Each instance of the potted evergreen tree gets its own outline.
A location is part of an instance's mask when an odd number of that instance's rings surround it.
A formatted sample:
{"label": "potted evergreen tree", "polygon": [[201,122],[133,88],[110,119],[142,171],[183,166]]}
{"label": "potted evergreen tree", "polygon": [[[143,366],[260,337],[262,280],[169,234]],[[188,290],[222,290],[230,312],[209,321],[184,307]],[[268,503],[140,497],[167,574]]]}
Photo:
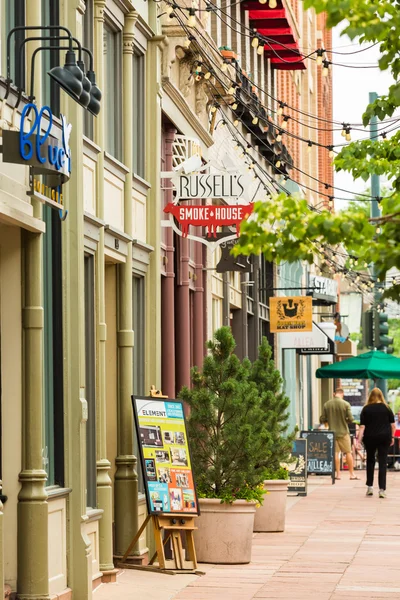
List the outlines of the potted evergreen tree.
{"label": "potted evergreen tree", "polygon": [[286,503],[289,476],[288,469],[281,463],[288,463],[296,431],[288,435],[288,417],[287,412],[290,400],[282,391],[283,380],[272,359],[272,350],[265,336],[259,348],[258,358],[252,365],[250,378],[256,385],[262,400],[261,404],[264,412],[264,417],[268,430],[273,442],[263,483],[266,493],[263,504],[256,512],[254,526],[254,531],[261,532],[271,532],[284,531],[285,527]]}
{"label": "potted evergreen tree", "polygon": [[188,425],[192,462],[198,492],[201,515],[197,522],[198,529],[195,533],[196,551],[200,562],[232,564],[250,562],[255,509],[263,502],[264,488],[263,483],[265,470],[271,456],[273,439],[268,429],[268,422],[255,381],[251,380],[252,366],[248,359],[241,360],[234,354],[235,342],[229,327],[222,327],[215,332],[212,340],[207,343],[209,353],[205,358],[202,372],[195,367],[192,371],[192,389],[183,388],[179,396],[190,406]]}

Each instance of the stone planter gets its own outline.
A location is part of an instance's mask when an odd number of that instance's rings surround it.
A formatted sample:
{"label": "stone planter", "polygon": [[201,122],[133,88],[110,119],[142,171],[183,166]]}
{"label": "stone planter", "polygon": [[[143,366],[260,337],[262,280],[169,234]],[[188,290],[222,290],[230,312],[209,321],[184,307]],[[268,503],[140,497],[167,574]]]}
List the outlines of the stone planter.
{"label": "stone planter", "polygon": [[201,515],[195,522],[198,529],[194,533],[195,545],[198,562],[221,564],[239,564],[250,563],[251,555],[255,508],[256,503],[243,500],[238,500],[230,504],[222,503],[217,499],[199,499]]}
{"label": "stone planter", "polygon": [[269,492],[265,494],[263,506],[257,508],[254,522],[254,532],[282,532],[285,528],[286,502],[289,480],[264,480],[264,489]]}

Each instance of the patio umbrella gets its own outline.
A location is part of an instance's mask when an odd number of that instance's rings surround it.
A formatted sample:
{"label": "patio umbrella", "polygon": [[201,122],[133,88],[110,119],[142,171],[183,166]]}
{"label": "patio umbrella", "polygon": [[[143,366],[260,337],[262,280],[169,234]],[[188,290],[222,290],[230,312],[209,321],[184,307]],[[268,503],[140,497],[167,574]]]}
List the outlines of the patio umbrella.
{"label": "patio umbrella", "polygon": [[317,369],[316,374],[316,378],[343,378],[366,379],[384,379],[395,378],[400,379],[400,358],[378,351],[375,350],[338,362]]}

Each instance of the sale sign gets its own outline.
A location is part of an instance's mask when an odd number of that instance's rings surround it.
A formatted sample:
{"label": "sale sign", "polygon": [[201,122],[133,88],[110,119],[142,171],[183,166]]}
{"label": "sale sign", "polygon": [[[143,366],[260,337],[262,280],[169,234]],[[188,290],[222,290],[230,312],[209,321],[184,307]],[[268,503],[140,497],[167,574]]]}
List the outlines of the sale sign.
{"label": "sale sign", "polygon": [[197,496],[192,472],[186,427],[182,402],[174,400],[162,400],[153,398],[133,397],[133,406],[139,446],[140,457],[142,464],[148,510],[149,514],[170,513],[182,513],[199,514]]}

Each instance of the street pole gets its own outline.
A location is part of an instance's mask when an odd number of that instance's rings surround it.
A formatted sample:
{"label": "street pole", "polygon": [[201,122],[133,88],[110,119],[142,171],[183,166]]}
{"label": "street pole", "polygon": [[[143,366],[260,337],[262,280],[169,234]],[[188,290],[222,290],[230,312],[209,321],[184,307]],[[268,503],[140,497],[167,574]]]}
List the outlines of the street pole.
{"label": "street pole", "polygon": [[[375,265],[371,264],[372,276],[374,283],[374,296],[375,306],[379,303],[382,293],[381,295],[380,285],[377,280]],[[380,198],[380,177],[375,174],[371,174],[371,194],[372,198]],[[372,116],[370,122],[370,140],[378,140],[378,120],[376,116]],[[375,218],[381,215],[379,204],[378,200],[372,200],[370,203],[370,214],[371,218]],[[386,399],[387,393],[387,381],[383,379],[375,379],[375,384],[382,392]],[[375,92],[369,92],[369,104],[373,103],[378,98],[378,94]],[[375,307],[374,312],[378,309]]]}

